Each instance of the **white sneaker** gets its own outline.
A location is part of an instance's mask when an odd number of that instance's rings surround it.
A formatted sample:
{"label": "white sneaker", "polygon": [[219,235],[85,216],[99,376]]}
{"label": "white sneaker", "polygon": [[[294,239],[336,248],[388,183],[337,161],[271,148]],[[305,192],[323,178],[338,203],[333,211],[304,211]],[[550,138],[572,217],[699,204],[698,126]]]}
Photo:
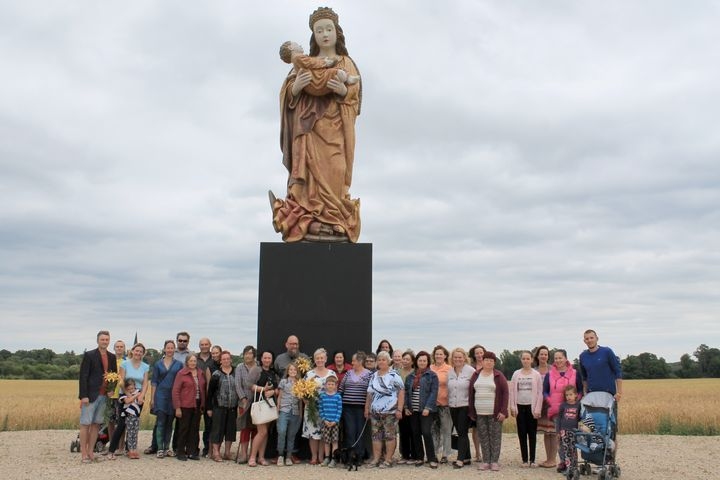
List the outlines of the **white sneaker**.
{"label": "white sneaker", "polygon": [[291,457],[287,457],[285,460],[285,465],[288,466],[293,466],[293,463]]}
{"label": "white sneaker", "polygon": [[328,467],[330,468],[334,468],[336,467],[336,463],[334,459],[333,459],[329,462]]}
{"label": "white sneaker", "polygon": [[277,460],[277,466],[283,466],[285,465],[285,461],[284,456],[279,456]]}

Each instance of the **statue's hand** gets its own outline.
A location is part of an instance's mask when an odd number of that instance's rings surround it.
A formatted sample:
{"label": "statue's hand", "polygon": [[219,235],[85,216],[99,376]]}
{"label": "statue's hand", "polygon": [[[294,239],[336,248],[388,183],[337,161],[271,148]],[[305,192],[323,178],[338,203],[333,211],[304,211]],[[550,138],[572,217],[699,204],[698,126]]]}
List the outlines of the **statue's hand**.
{"label": "statue's hand", "polygon": [[[312,78],[310,71],[302,70],[296,77],[295,81],[292,87],[292,92],[293,96],[297,96],[302,90],[306,86],[310,83]],[[329,85],[331,80],[327,83],[329,87]]]}
{"label": "statue's hand", "polygon": [[336,78],[328,80],[327,85],[328,88],[338,95],[342,97],[346,96],[348,91],[346,86],[336,77]]}

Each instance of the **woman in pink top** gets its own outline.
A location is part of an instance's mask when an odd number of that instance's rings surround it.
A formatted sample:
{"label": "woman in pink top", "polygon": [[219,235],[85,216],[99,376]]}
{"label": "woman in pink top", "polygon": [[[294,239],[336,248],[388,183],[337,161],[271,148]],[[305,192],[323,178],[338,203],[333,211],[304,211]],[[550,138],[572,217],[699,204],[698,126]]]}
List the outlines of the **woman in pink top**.
{"label": "woman in pink top", "polygon": [[433,350],[433,357],[434,363],[430,367],[433,372],[437,375],[439,383],[437,402],[438,409],[436,419],[432,429],[433,441],[436,452],[436,456],[440,459],[440,463],[447,463],[449,454],[451,453],[451,435],[453,426],[448,399],[448,377],[451,367],[448,362],[449,358],[449,352],[443,345],[436,345]]}

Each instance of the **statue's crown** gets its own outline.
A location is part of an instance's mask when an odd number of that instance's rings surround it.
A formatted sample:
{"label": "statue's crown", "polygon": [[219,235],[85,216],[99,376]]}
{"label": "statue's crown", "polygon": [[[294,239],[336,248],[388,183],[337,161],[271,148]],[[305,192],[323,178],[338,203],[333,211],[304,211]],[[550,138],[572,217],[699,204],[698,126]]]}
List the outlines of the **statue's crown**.
{"label": "statue's crown", "polygon": [[336,26],[338,23],[338,16],[331,8],[327,7],[319,7],[310,15],[309,20],[309,26],[312,31],[314,25],[318,20],[325,19],[331,19]]}

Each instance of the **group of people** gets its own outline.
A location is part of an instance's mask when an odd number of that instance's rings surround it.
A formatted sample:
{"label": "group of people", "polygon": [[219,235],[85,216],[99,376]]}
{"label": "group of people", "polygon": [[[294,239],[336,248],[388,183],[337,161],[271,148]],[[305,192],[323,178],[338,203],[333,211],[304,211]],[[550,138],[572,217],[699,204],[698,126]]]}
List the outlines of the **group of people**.
{"label": "group of people", "polygon": [[[310,465],[336,466],[333,454],[341,444],[349,457],[371,468],[388,468],[395,464],[436,467],[444,463],[460,469],[472,463],[471,438],[479,470],[499,471],[503,423],[510,415],[516,419],[522,466],[565,469],[575,454],[570,438],[579,421],[576,402],[582,394],[593,391],[610,392],[618,401],[622,394],[622,376],[619,362],[611,348],[599,346],[597,334],[591,329],[583,334],[587,349],[580,356],[580,371],[576,371],[563,349],[552,351],[544,345],[520,353],[522,367],[514,372],[510,381],[495,367],[497,356],[480,345],[450,350],[439,344],[430,351],[395,350],[388,340],[382,340],[374,353],[355,352],[347,363],[344,352],[333,352],[330,362],[325,348],[316,349],[311,358],[301,352],[298,336],[290,335],[285,343],[285,352],[275,357],[272,351],[257,352],[253,346],[244,347],[240,364],[233,366],[231,353],[200,338],[197,354],[189,349],[190,334],[183,332],[164,342],[163,355],[151,368],[144,360],[146,347],[137,342],[127,353],[124,342],[117,341],[109,352],[110,337],[107,331],[97,333],[98,348],[84,353],[80,374],[81,425],[80,430],[82,462],[94,461],[93,449],[108,397],[113,399],[108,459],[114,459],[124,437],[128,459],[139,458],[137,439],[140,413],[147,403],[156,420],[151,444],[143,453],[186,461],[206,457],[218,462],[232,460],[252,466],[275,464],[290,466],[301,462],[298,454],[301,438],[308,440]],[[253,403],[265,401],[277,408],[277,420],[255,424],[249,412]],[[546,460],[536,462],[536,433],[543,432]],[[118,389],[110,389],[105,379],[108,372],[119,373]],[[314,395],[299,394],[298,383],[310,381]],[[278,454],[265,455],[271,437]],[[239,430],[239,445],[236,452],[231,451]],[[200,436],[200,420],[204,418],[204,430]]]}

